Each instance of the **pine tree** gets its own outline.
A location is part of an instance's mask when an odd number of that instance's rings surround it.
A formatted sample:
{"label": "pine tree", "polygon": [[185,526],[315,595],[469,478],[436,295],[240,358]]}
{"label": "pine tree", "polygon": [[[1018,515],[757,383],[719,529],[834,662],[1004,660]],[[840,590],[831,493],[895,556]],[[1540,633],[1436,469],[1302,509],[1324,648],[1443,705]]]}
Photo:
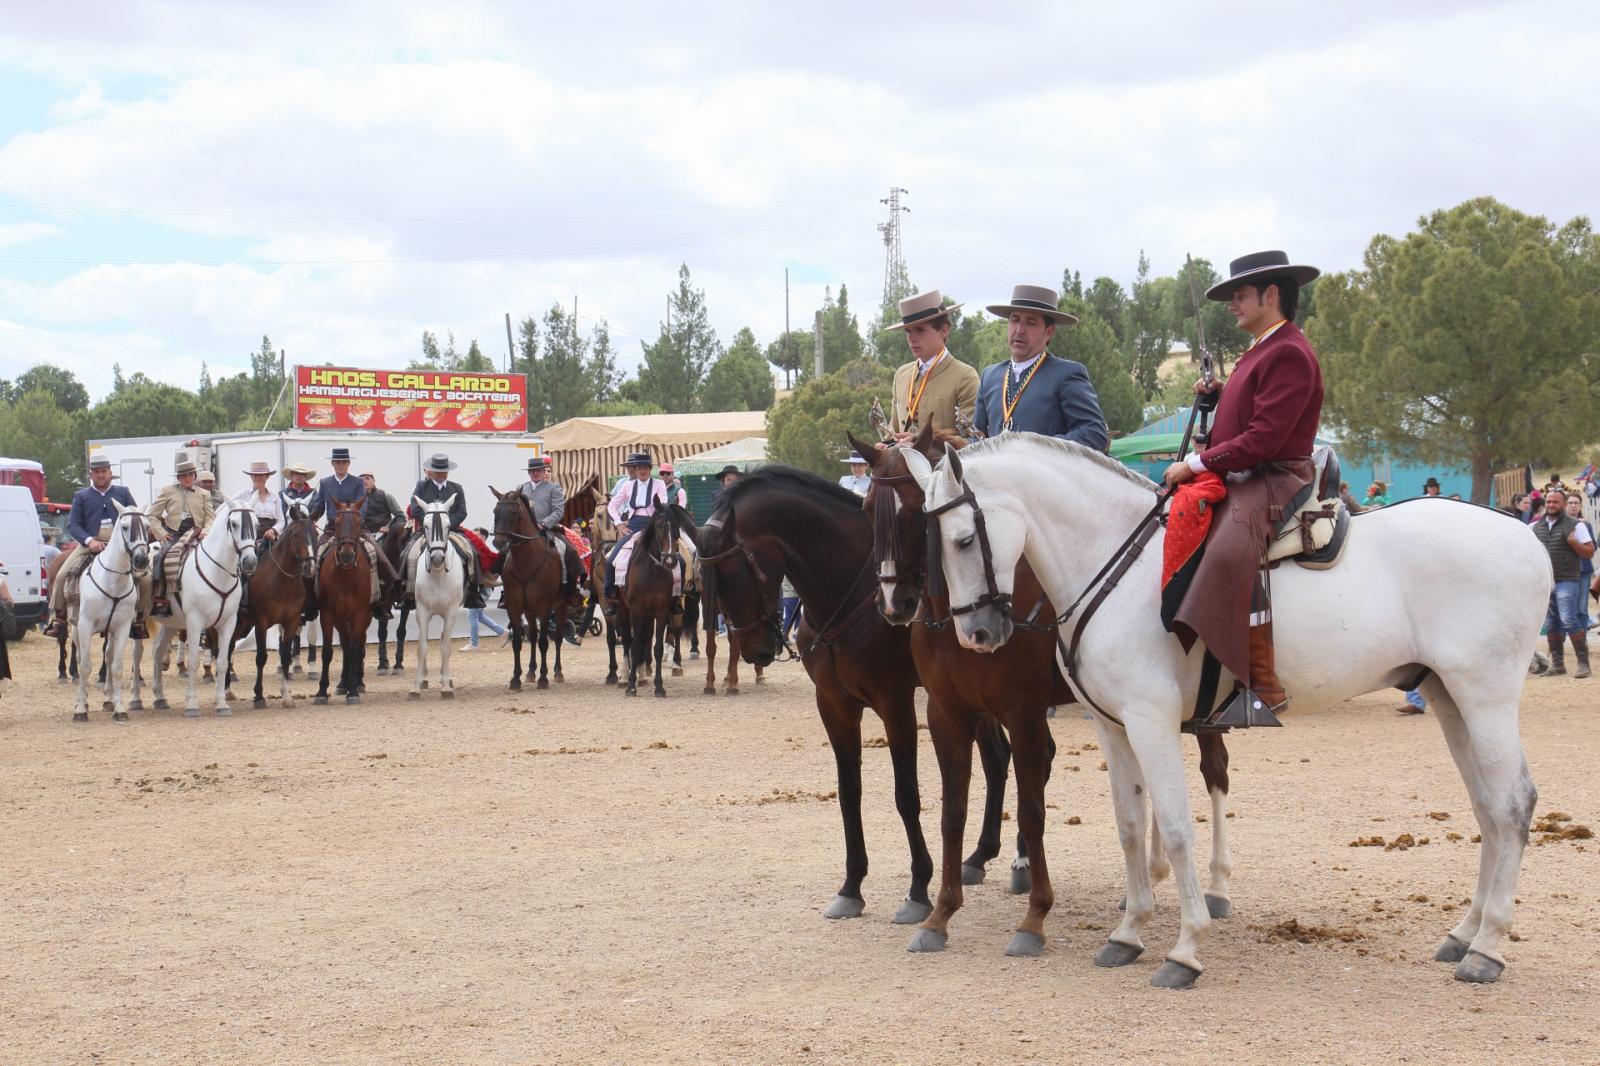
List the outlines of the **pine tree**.
{"label": "pine tree", "polygon": [[709,367],[722,352],[722,347],[710,324],[703,291],[692,288],[688,266],[680,265],[678,290],[671,298],[672,322],[661,324],[658,339],[652,344],[641,343],[643,358],[638,377],[643,400],[657,404],[670,413],[692,411]]}

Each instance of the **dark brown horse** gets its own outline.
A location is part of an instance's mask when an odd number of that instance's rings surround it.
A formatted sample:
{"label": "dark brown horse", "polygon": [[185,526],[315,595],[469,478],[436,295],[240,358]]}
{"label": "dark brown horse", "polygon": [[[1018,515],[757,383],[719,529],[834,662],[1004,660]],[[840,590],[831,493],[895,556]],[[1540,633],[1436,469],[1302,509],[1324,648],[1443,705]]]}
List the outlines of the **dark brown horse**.
{"label": "dark brown horse", "polygon": [[[392,672],[395,676],[403,674],[407,625],[413,606],[407,596],[405,552],[410,539],[411,521],[403,516],[397,516],[383,531],[378,538],[378,547],[399,579],[384,589],[383,593],[390,603],[399,609],[396,624],[395,651]],[[391,673],[388,652],[389,618],[380,615],[378,619],[379,632],[377,674]]]}
{"label": "dark brown horse", "polygon": [[[949,919],[963,903],[962,882],[970,882],[966,866],[958,862],[966,813],[974,733],[986,717],[1002,724],[1010,735],[1018,785],[1018,823],[1025,840],[1030,886],[1029,908],[1006,953],[1037,956],[1044,948],[1043,921],[1054,901],[1042,843],[1045,786],[1055,748],[1046,724],[1047,709],[1075,701],[1056,664],[1057,632],[1051,623],[1058,614],[1025,559],[1016,570],[1012,604],[1019,617],[1013,639],[992,655],[963,649],[950,625],[949,603],[937,574],[928,567],[928,517],[923,513],[924,495],[909,471],[901,448],[878,449],[850,436],[850,443],[871,467],[873,483],[864,502],[874,528],[874,557],[879,564],[880,610],[894,624],[911,626],[911,648],[930,698],[929,725],[943,775],[943,860],[936,909],[911,941],[912,951],[940,951],[947,941]],[[1228,755],[1220,734],[1199,735],[1202,774],[1212,795],[1226,797]],[[1228,863],[1225,841],[1218,841],[1208,907],[1215,918],[1230,914],[1225,871],[1218,878],[1216,865]],[[929,425],[911,446],[934,462],[943,458],[944,441],[935,441]],[[1108,966],[1133,961],[1111,944],[1096,961]],[[1164,850],[1152,848],[1152,867],[1157,880],[1167,872]]]}
{"label": "dark brown horse", "polygon": [[[687,528],[692,538],[697,531],[687,512],[678,504],[656,506],[648,527],[640,533],[633,547],[624,586],[620,588],[618,618],[623,637],[629,649],[626,695],[637,696],[637,679],[641,662],[654,664],[654,696],[664,699],[667,695],[662,675],[662,662],[666,637],[682,624],[681,600],[673,592],[674,581],[685,562],[680,553],[680,533]],[[650,646],[653,638],[655,655],[650,659]]]}
{"label": "dark brown horse", "polygon": [[[892,920],[902,925],[922,922],[933,910],[926,890],[934,870],[921,827],[914,694],[919,681],[906,627],[889,625],[875,608],[878,586],[872,561],[872,531],[857,495],[811,474],[781,466],[770,466],[747,476],[729,488],[699,536],[705,582],[748,664],[767,666],[785,647],[778,614],[779,585],[787,575],[804,606],[795,639],[805,668],[814,683],[817,708],[834,752],[846,849],[846,879],[824,914],[831,918],[857,917],[865,907],[860,887],[869,867],[861,816],[861,720],[869,705],[882,720],[894,769],[896,803],[911,850],[911,880],[906,900]],[[984,760],[991,795],[992,835],[998,841],[1006,757],[999,752]],[[999,729],[989,729],[979,743],[997,744]]]}
{"label": "dark brown horse", "polygon": [[[537,689],[549,688],[548,655],[550,642],[555,642],[555,681],[564,681],[561,664],[562,634],[570,605],[561,592],[563,573],[561,557],[535,522],[528,499],[518,490],[503,492],[489,486],[497,499],[494,512],[493,542],[496,550],[506,557],[501,576],[514,656],[514,672],[508,688],[519,691],[522,686],[522,648],[524,639],[537,635],[539,668]],[[533,652],[530,645],[528,673],[532,674]]]}
{"label": "dark brown horse", "polygon": [[258,709],[268,706],[263,691],[263,674],[269,653],[267,635],[274,626],[279,627],[279,668],[281,705],[286,708],[294,706],[289,690],[292,639],[299,629],[306,596],[306,581],[315,575],[315,526],[302,504],[291,504],[289,520],[261,557],[249,584],[250,606],[241,612],[234,636],[235,644],[252,630],[256,632],[256,673],[253,706]]}
{"label": "dark brown horse", "polygon": [[562,525],[577,529],[587,524],[591,526],[601,493],[601,479],[599,474],[594,474],[576,491],[566,497],[563,512]]}
{"label": "dark brown horse", "polygon": [[341,679],[336,691],[344,694],[348,704],[359,703],[364,684],[365,637],[371,622],[371,564],[363,543],[364,538],[361,511],[365,496],[350,503],[336,502],[327,524],[333,540],[318,566],[318,592],[322,638],[321,676],[314,702],[319,705],[328,703],[329,670],[334,632],[338,634],[342,660]]}

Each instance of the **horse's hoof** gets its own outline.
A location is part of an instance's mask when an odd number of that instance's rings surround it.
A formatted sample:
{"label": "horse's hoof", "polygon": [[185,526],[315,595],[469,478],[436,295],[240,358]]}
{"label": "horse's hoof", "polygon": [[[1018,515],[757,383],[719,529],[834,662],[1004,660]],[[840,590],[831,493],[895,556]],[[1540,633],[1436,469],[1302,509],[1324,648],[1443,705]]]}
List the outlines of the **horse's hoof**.
{"label": "horse's hoof", "polygon": [[684,673],[683,669],[679,667],[674,667],[671,672],[671,676],[676,677],[682,677]]}
{"label": "horse's hoof", "polygon": [[306,675],[306,679],[309,681],[316,681],[320,680],[320,675],[318,671],[309,671]]}
{"label": "horse's hoof", "polygon": [[1016,895],[1028,894],[1031,890],[1031,874],[1030,867],[1026,864],[1018,866],[1014,864],[1011,869],[1010,886],[1009,890],[1011,894]]}
{"label": "horse's hoof", "polygon": [[1454,975],[1457,980],[1470,983],[1494,983],[1499,979],[1505,968],[1505,964],[1495,960],[1476,950],[1470,950],[1455,968]]}
{"label": "horse's hoof", "polygon": [[456,694],[453,688],[440,689],[440,698],[446,700],[455,700]]}
{"label": "horse's hoof", "polygon": [[346,686],[342,684],[335,686],[334,695],[346,695],[347,691]]}
{"label": "horse's hoof", "polygon": [[1434,956],[1434,961],[1449,963],[1459,963],[1464,959],[1469,950],[1469,944],[1450,934],[1440,946]]}
{"label": "horse's hoof", "polygon": [[344,698],[347,705],[356,704],[361,704],[361,696],[357,693],[351,693]]}
{"label": "horse's hoof", "polygon": [[193,706],[191,707],[186,707],[184,711],[184,716],[188,718],[197,718],[201,716],[201,712],[199,706]]}
{"label": "horse's hoof", "polygon": [[169,702],[164,698],[158,698],[153,701],[152,708],[155,710],[165,710],[169,709]]}
{"label": "horse's hoof", "polygon": [[72,721],[76,723],[86,723],[90,720],[87,711],[82,712],[75,712],[73,715]]}
{"label": "horse's hoof", "polygon": [[1231,917],[1232,911],[1231,901],[1226,898],[1206,893],[1205,900],[1209,916],[1213,919],[1226,919]]}
{"label": "horse's hoof", "polygon": [[327,695],[319,695],[314,698],[313,703],[317,705],[327,705],[329,701]]}
{"label": "horse's hoof", "polygon": [[762,674],[758,673],[755,679],[755,683],[758,685],[763,685],[766,683],[766,679]]}
{"label": "horse's hoof", "polygon": [[931,903],[909,899],[904,900],[891,920],[893,924],[905,925],[910,924],[918,924],[926,920],[932,912],[932,907]]}
{"label": "horse's hoof", "polygon": [[421,683],[421,688],[425,690],[429,688],[430,682],[425,678]]}
{"label": "horse's hoof", "polygon": [[540,690],[548,689],[549,686],[549,682],[547,678],[541,678],[537,681],[536,688]]}
{"label": "horse's hoof", "polygon": [[824,912],[824,917],[830,919],[848,919],[860,917],[864,909],[864,899],[848,897],[840,895],[835,897]]}
{"label": "horse's hoof", "polygon": [[421,694],[420,690],[413,690],[407,693],[407,699],[410,701],[419,701],[421,698]]}
{"label": "horse's hoof", "polygon": [[614,675],[607,677],[604,682],[605,685],[610,686],[614,686],[619,683],[618,678]]}
{"label": "horse's hoof", "polygon": [[663,689],[657,688],[653,693],[656,698],[667,698],[667,692]]}
{"label": "horse's hoof", "polygon": [[1167,958],[1151,979],[1151,987],[1180,990],[1191,988],[1200,975],[1201,971],[1182,963]]}
{"label": "horse's hoof", "polygon": [[510,682],[508,688],[513,691],[520,691],[522,687],[522,681],[518,678],[513,678]]}
{"label": "horse's hoof", "polygon": [[58,684],[64,685],[68,685],[70,682],[68,678],[64,675],[57,678]]}
{"label": "horse's hoof", "polygon": [[267,700],[263,697],[257,697],[252,700],[252,707],[255,709],[265,709],[268,705]]}
{"label": "horse's hoof", "polygon": [[981,866],[976,866],[964,863],[961,868],[961,883],[965,886],[982,884],[986,877],[986,869]]}
{"label": "horse's hoof", "polygon": [[713,696],[717,696],[717,690],[714,685],[707,685],[702,689],[703,695]]}
{"label": "horse's hoof", "polygon": [[701,657],[699,651],[692,648],[689,657],[692,660],[697,660]]}
{"label": "horse's hoof", "polygon": [[916,931],[910,939],[907,945],[907,951],[913,953],[931,953],[943,951],[947,945],[948,935],[944,932],[932,929],[922,928]]}
{"label": "horse's hoof", "polygon": [[139,699],[133,699],[128,705],[128,709],[132,711],[140,711],[144,710],[143,702]]}
{"label": "horse's hoof", "polygon": [[113,706],[112,702],[108,700],[103,700],[101,709],[103,713],[110,712],[113,710]]}
{"label": "horse's hoof", "polygon": [[302,665],[297,663],[292,666],[291,674],[296,676],[304,674],[304,669]]}
{"label": "horse's hoof", "polygon": [[558,672],[553,675],[554,682],[559,684],[564,683],[564,675]]}
{"label": "horse's hoof", "polygon": [[1045,947],[1045,938],[1039,934],[1024,930],[1016,930],[1006,949],[1006,955],[1016,957],[1036,957],[1042,955]]}
{"label": "horse's hoof", "polygon": [[740,688],[736,685],[729,685],[725,687],[724,694],[731,696],[740,694]]}
{"label": "horse's hoof", "polygon": [[1094,956],[1095,965],[1104,968],[1115,968],[1130,964],[1139,958],[1145,949],[1141,946],[1132,945],[1109,939]]}
{"label": "horse's hoof", "polygon": [[220,705],[215,710],[215,715],[219,717],[228,717],[232,716],[231,708],[226,705]]}
{"label": "horse's hoof", "polygon": [[129,720],[129,715],[124,711],[113,712],[112,719],[113,723],[127,723]]}
{"label": "horse's hoof", "polygon": [[625,689],[625,697],[637,697],[638,694],[636,689],[632,688]]}

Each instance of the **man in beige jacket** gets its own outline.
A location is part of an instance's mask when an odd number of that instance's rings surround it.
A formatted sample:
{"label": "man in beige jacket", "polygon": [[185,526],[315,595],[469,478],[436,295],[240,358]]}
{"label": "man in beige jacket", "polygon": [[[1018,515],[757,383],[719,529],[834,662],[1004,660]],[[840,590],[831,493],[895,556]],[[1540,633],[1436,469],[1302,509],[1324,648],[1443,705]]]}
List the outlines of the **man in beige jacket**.
{"label": "man in beige jacket", "polygon": [[966,420],[972,418],[980,379],[976,369],[955,359],[945,347],[952,325],[949,313],[960,305],[945,306],[941,292],[936,289],[900,301],[901,322],[887,328],[904,331],[913,359],[899,367],[895,373],[891,430],[895,442],[909,442],[924,425],[932,424],[936,433],[955,435],[957,409]]}
{"label": "man in beige jacket", "polygon": [[156,528],[164,537],[152,563],[153,589],[152,615],[167,616],[171,614],[163,571],[164,554],[180,535],[192,529],[203,531],[208,528],[214,515],[214,507],[209,493],[196,485],[197,467],[193,461],[182,461],[175,467],[176,482],[163,488],[149,507],[147,514]]}

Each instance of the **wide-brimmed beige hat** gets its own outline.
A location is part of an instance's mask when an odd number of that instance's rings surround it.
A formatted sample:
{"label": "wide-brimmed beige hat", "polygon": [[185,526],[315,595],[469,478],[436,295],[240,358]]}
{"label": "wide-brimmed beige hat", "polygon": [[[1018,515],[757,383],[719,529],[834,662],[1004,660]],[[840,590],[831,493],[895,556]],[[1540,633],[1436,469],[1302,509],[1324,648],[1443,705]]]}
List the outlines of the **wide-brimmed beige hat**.
{"label": "wide-brimmed beige hat", "polygon": [[277,473],[277,469],[271,467],[268,461],[260,459],[256,459],[251,461],[248,467],[241,470],[248,475],[264,474],[269,475]]}
{"label": "wide-brimmed beige hat", "polygon": [[1057,291],[1047,287],[1028,285],[1015,285],[1013,291],[1011,301],[1005,304],[989,305],[985,310],[1002,318],[1008,318],[1012,312],[1036,313],[1060,325],[1075,325],[1079,321],[1077,317],[1059,310]]}
{"label": "wide-brimmed beige hat", "polygon": [[196,463],[188,460],[177,462],[174,473],[178,475],[188,473],[196,473],[198,469]]}
{"label": "wide-brimmed beige hat", "polygon": [[207,469],[198,471],[197,480],[202,483],[210,482],[214,484],[216,481],[216,476],[213,471]]}
{"label": "wide-brimmed beige hat", "polygon": [[299,474],[308,478],[316,476],[316,470],[308,466],[302,462],[297,462],[283,467],[285,473],[291,474]]}
{"label": "wide-brimmed beige hat", "polygon": [[952,304],[948,307],[944,306],[942,292],[936,288],[899,301],[898,307],[902,322],[885,327],[889,330],[903,330],[916,322],[934,318],[959,308],[961,304]]}

